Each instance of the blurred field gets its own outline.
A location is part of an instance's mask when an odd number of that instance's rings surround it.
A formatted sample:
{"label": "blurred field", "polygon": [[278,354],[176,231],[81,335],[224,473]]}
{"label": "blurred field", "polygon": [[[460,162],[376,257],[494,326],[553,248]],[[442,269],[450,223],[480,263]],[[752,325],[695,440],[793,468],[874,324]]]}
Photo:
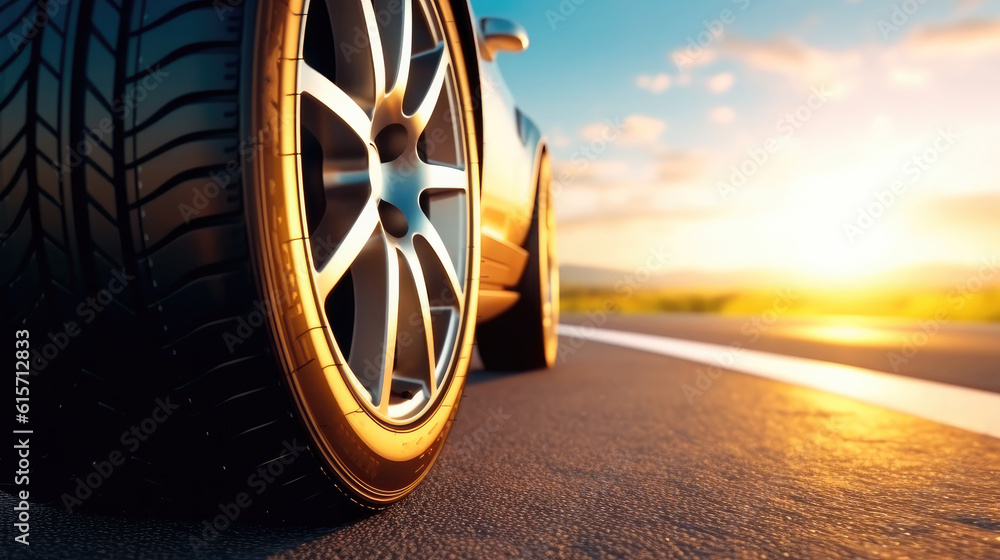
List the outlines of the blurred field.
{"label": "blurred field", "polygon": [[618,313],[700,312],[739,315],[752,315],[776,310],[783,315],[842,315],[976,321],[1000,321],[1000,284],[986,286],[960,285],[939,291],[926,289],[858,288],[843,290],[810,289],[688,290],[673,288],[657,288],[632,290],[588,287],[563,286],[561,297],[562,310],[566,312],[583,312],[601,310]]}

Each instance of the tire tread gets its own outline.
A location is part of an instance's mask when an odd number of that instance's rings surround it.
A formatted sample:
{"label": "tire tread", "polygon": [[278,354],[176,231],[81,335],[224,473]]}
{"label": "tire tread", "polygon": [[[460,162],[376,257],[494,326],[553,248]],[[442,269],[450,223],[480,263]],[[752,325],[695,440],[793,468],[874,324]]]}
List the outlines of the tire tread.
{"label": "tire tread", "polygon": [[[226,336],[239,332],[258,309],[245,222],[240,164],[240,58],[250,46],[243,44],[247,10],[239,5],[220,18],[213,0],[81,0],[61,6],[17,53],[0,52],[0,259],[0,279],[9,280],[0,297],[0,317],[7,328],[29,323],[40,340],[74,318],[82,333],[44,367],[37,360],[33,365],[47,399],[40,404],[54,434],[39,465],[40,475],[52,485],[48,498],[59,504],[60,494],[73,491],[72,481],[120,446],[118,435],[147,417],[156,399],[168,396],[183,408],[135,451],[83,507],[149,512],[216,504],[243,489],[254,467],[274,462],[283,442],[305,437],[270,351],[267,330],[258,327],[228,346]],[[287,485],[260,500],[262,509],[283,504],[302,510],[302,497],[324,497],[312,511],[340,508],[345,503],[312,453],[287,468]],[[12,0],[0,3],[0,16],[17,12],[10,29],[54,0]],[[214,182],[219,192],[189,220],[178,209]],[[102,306],[91,323],[77,310],[99,300]],[[163,80],[146,80],[158,70]]]}

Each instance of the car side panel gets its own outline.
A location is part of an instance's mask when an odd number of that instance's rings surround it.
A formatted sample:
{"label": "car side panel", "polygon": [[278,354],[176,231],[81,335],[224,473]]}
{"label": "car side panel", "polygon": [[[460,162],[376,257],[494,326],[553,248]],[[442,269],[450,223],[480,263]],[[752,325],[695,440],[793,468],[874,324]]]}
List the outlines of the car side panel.
{"label": "car side panel", "polygon": [[485,235],[493,236],[519,246],[523,244],[529,231],[534,202],[536,185],[533,177],[535,164],[535,146],[528,148],[523,143],[518,111],[495,63],[483,60],[480,64],[482,80],[483,104],[484,148],[482,166],[482,226]]}

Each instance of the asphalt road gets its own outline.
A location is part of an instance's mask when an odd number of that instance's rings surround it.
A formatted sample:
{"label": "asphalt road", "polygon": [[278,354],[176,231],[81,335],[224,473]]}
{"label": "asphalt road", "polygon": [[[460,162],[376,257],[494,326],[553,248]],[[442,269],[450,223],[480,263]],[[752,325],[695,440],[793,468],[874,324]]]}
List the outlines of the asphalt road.
{"label": "asphalt road", "polygon": [[[690,400],[681,387],[695,382],[700,365],[594,342],[564,340],[563,361],[554,370],[513,375],[474,372],[448,445],[433,471],[416,493],[383,513],[342,527],[234,527],[202,550],[204,557],[297,559],[302,558],[912,558],[1000,559],[1000,441],[828,394],[736,373],[724,373],[701,395]],[[740,340],[751,348],[886,370],[886,356],[927,328],[903,322],[853,321],[839,324],[816,320],[781,319],[755,338],[747,320],[699,316],[609,317],[606,327],[728,344]],[[133,520],[68,514],[55,509],[35,510],[31,528],[32,556],[10,543],[11,499],[0,497],[4,530],[3,552],[10,558],[195,558],[188,539],[200,531],[199,522]],[[924,342],[900,374],[1000,391],[1000,327],[945,325]],[[579,324],[590,319],[577,316],[565,320]]]}

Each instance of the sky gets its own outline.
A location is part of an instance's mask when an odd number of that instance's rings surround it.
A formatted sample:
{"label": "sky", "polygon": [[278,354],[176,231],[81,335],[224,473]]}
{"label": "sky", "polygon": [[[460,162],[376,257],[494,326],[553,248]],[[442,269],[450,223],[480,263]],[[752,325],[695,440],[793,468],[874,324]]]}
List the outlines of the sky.
{"label": "sky", "polygon": [[553,149],[560,257],[563,264],[631,270],[640,268],[652,252],[667,252],[670,269],[730,274],[749,270],[793,273],[831,282],[917,266],[976,267],[996,259],[1000,242],[1000,177],[994,168],[1000,146],[1000,0],[828,0],[822,3],[781,0],[638,1],[578,0],[471,0],[477,16],[506,16],[526,26],[532,44],[526,53],[501,56],[499,64],[519,104],[544,130]]}

